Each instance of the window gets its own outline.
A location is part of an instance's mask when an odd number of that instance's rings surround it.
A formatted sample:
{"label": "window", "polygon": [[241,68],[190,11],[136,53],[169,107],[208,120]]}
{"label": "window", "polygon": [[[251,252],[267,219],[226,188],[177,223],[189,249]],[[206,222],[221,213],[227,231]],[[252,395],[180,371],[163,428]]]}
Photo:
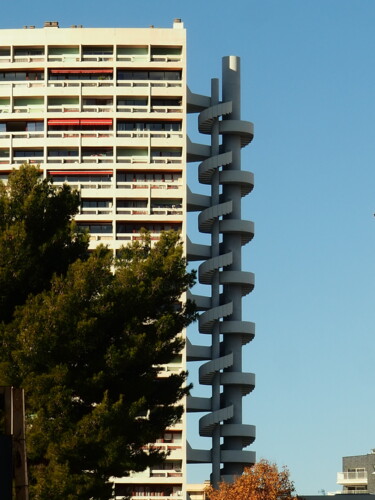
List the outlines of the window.
{"label": "window", "polygon": [[147,106],[147,98],[139,97],[141,98],[118,98],[117,103],[120,106]]}
{"label": "window", "polygon": [[42,47],[38,48],[30,47],[26,47],[22,48],[15,48],[14,53],[15,56],[40,56],[44,55],[44,50]]}
{"label": "window", "polygon": [[18,81],[39,80],[43,80],[44,78],[44,73],[41,71],[32,71],[28,72],[22,71],[0,71],[0,81]]}
{"label": "window", "polygon": [[58,149],[52,149],[48,151],[48,157],[55,157],[64,156],[62,157],[70,156],[77,157],[78,155],[78,150]]}
{"label": "window", "polygon": [[14,150],[14,157],[42,157],[43,155],[43,150],[41,149],[36,149],[34,150]]}
{"label": "window", "polygon": [[107,208],[111,206],[111,201],[109,200],[97,200],[89,199],[86,199],[82,200],[82,207],[85,208]]}
{"label": "window", "polygon": [[112,224],[77,224],[78,228],[83,232],[88,231],[91,233],[98,234],[105,234],[112,233]]}
{"label": "window", "polygon": [[117,73],[117,79],[120,80],[181,80],[181,71],[152,71],[154,70],[146,71],[137,70],[131,71],[127,70],[119,69]]}

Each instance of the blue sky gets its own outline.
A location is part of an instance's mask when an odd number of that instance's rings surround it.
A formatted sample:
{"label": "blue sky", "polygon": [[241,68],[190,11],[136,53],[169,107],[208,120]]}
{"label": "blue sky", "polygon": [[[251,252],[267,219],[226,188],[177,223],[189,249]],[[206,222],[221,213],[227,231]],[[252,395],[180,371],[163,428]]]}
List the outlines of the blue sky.
{"label": "blue sky", "polygon": [[[245,301],[246,319],[257,322],[257,337],[245,350],[245,367],[257,375],[257,386],[245,404],[245,421],[257,425],[257,439],[253,446],[259,458],[266,458],[288,466],[299,493],[312,494],[339,489],[335,483],[342,456],[367,453],[375,446],[374,410],[375,310],[374,304],[375,212],[375,71],[373,61],[375,49],[375,1],[368,0],[205,0],[88,1],[66,0],[62,2],[17,0],[3,7],[0,28],[19,28],[26,24],[41,27],[45,20],[58,20],[63,28],[77,23],[89,27],[171,27],[173,18],[181,17],[188,31],[188,84],[194,92],[209,93],[211,77],[220,77],[222,55],[241,55],[243,118],[255,122],[255,140],[243,153],[243,165],[255,173],[256,187],[244,203],[245,217],[255,221],[256,236],[244,251],[245,268],[256,274],[256,288]],[[208,471],[194,466],[189,477],[192,482],[204,480]],[[196,165],[189,165],[193,188],[206,192],[195,184]],[[192,445],[208,447],[208,439],[194,439],[191,427]],[[194,141],[200,140],[194,130],[194,116],[190,126]],[[193,218],[189,227],[194,239],[196,234]]]}

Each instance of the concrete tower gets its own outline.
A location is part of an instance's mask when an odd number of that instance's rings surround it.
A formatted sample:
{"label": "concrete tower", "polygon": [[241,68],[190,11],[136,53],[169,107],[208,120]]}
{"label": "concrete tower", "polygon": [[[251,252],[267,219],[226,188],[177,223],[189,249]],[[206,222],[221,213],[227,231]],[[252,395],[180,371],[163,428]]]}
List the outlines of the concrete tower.
{"label": "concrete tower", "polygon": [[253,137],[253,126],[250,122],[242,121],[240,113],[240,61],[238,57],[231,56],[223,58],[222,75],[222,101],[219,100],[219,86],[217,80],[212,80],[211,98],[189,94],[192,111],[201,108],[198,121],[200,133],[212,135],[209,155],[199,165],[199,181],[211,187],[211,196],[197,196],[190,193],[190,204],[188,199],[188,208],[195,210],[200,209],[198,221],[200,231],[211,235],[211,246],[188,244],[188,257],[192,260],[203,260],[199,267],[199,282],[211,286],[211,297],[193,296],[202,312],[199,318],[199,332],[211,335],[211,347],[188,345],[188,361],[207,360],[199,367],[199,383],[212,386],[212,396],[208,398],[191,397],[188,401],[188,411],[209,412],[199,420],[199,435],[212,437],[212,451],[188,449],[188,463],[212,462],[212,473],[211,480],[215,486],[222,480],[231,481],[234,476],[242,473],[244,465],[253,464],[255,460],[255,452],[242,450],[255,439],[255,427],[242,423],[242,397],[253,390],[255,383],[254,374],[242,372],[242,346],[253,339],[255,324],[242,320],[242,298],[254,288],[254,274],[242,270],[242,247],[253,238],[253,223],[241,218],[241,199],[253,189],[253,175],[249,172],[241,170],[241,148],[250,143]]}

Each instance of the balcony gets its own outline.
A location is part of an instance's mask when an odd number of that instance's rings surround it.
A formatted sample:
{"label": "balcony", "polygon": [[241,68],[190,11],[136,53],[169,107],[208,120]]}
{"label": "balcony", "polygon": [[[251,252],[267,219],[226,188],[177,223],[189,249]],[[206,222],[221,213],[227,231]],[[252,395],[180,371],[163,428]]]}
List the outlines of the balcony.
{"label": "balcony", "polygon": [[43,54],[39,55],[15,55],[14,58],[13,62],[18,63],[27,63],[40,62],[44,62],[45,60],[45,58]]}
{"label": "balcony", "polygon": [[113,61],[113,54],[102,54],[98,55],[92,54],[82,54],[82,61],[98,62],[107,61]]}
{"label": "balcony", "polygon": [[337,472],[337,484],[344,485],[342,486],[367,485],[368,483],[368,475],[367,471],[355,471],[351,472]]}
{"label": "balcony", "polygon": [[14,112],[17,113],[43,113],[44,111],[44,105],[42,104],[32,104],[30,105],[15,105],[14,108]]}
{"label": "balcony", "polygon": [[152,469],[150,472],[150,477],[160,477],[167,478],[182,477],[182,473],[181,470],[177,470],[171,469],[167,470],[161,469],[160,470],[156,469]]}
{"label": "balcony", "polygon": [[151,112],[160,113],[182,113],[183,109],[182,106],[164,105],[166,106],[160,105],[152,105],[151,108]]}
{"label": "balcony", "polygon": [[39,165],[44,162],[44,157],[42,156],[38,157],[34,156],[30,157],[17,157],[13,158],[13,164],[21,165],[24,164],[37,164]]}
{"label": "balcony", "polygon": [[48,87],[76,87],[74,88],[81,87],[112,87],[114,84],[113,80],[103,80],[99,79],[97,80],[50,80],[46,83]]}
{"label": "balcony", "polygon": [[335,494],[342,494],[344,495],[348,494],[352,495],[359,494],[367,494],[369,493],[368,490],[357,489],[355,490],[347,490],[338,492]]}
{"label": "balcony", "polygon": [[49,156],[47,160],[48,165],[49,164],[66,164],[79,163],[79,159],[78,156]]}
{"label": "balcony", "polygon": [[3,139],[11,139],[9,138],[18,139],[25,139],[40,138],[44,138],[44,132],[42,131],[23,131],[19,132],[0,132],[0,140]]}
{"label": "balcony", "polygon": [[114,132],[109,130],[107,131],[93,131],[65,130],[67,131],[59,130],[52,131],[47,131],[47,138],[69,138],[76,137],[89,138],[93,138],[114,137]]}
{"label": "balcony", "polygon": [[100,113],[105,112],[113,112],[113,106],[111,105],[83,105],[82,107],[82,111],[85,112]]}
{"label": "balcony", "polygon": [[127,182],[123,182],[119,181],[116,183],[116,187],[122,189],[163,189],[161,190],[170,189],[177,189],[182,187],[182,182],[176,181],[147,181],[149,180],[144,181],[138,180],[140,181]]}
{"label": "balcony", "polygon": [[163,139],[170,138],[174,138],[178,139],[183,137],[182,133],[178,131],[159,131],[137,130],[117,130],[117,137],[138,138],[159,138]]}
{"label": "balcony", "polygon": [[113,212],[113,208],[111,207],[101,207],[97,208],[89,207],[82,207],[80,210],[80,215],[103,215],[112,214]]}
{"label": "balcony", "polygon": [[[116,240],[131,242],[137,241],[141,241],[144,237],[143,233],[138,232],[136,233],[117,233],[116,236]],[[150,232],[150,240],[153,241],[159,241],[161,236],[161,232],[156,233],[151,231]]]}
{"label": "balcony", "polygon": [[117,87],[143,87],[147,88],[151,87],[152,88],[158,87],[171,88],[182,88],[182,82],[175,80],[117,80]]}
{"label": "balcony", "polygon": [[151,159],[151,163],[162,164],[180,164],[182,163],[182,159],[181,157],[169,156],[153,156]]}
{"label": "balcony", "polygon": [[76,62],[80,62],[80,58],[78,52],[75,54],[48,54],[48,62],[58,62],[65,63],[65,62],[69,63]]}
{"label": "balcony", "polygon": [[64,113],[69,112],[79,112],[80,110],[79,105],[77,104],[69,104],[63,105],[65,104],[58,105],[54,105],[52,104],[47,106],[47,111],[50,112]]}
{"label": "balcony", "polygon": [[90,155],[88,156],[82,155],[82,163],[92,163],[96,164],[107,163],[113,163],[113,157],[102,155],[103,156],[97,155]]}
{"label": "balcony", "polygon": [[148,106],[146,105],[117,105],[117,111],[119,112],[132,113],[147,113],[148,111]]}

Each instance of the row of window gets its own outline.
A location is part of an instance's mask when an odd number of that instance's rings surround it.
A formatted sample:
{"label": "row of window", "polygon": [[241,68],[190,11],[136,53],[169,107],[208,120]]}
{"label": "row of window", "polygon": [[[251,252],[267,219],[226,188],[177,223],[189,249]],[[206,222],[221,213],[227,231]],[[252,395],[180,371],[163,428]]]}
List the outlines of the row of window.
{"label": "row of window", "polygon": [[[113,73],[108,71],[100,70],[69,70],[58,72],[54,72],[57,70],[50,70],[48,77],[49,80],[113,80]],[[153,70],[147,71],[141,70],[127,71],[119,69],[117,71],[117,80],[172,80],[170,81],[181,80],[182,75],[181,71],[159,71]],[[0,71],[0,81],[16,81],[39,80],[44,80],[44,71],[21,71]]]}
{"label": "row of window", "polygon": [[[81,151],[82,156],[107,157],[113,157],[113,148],[91,148],[83,147]],[[168,149],[151,149],[151,157],[181,157],[182,153],[182,148],[170,148]],[[78,149],[60,149],[48,148],[47,153],[47,157],[78,157],[79,153]],[[38,149],[13,149],[13,157],[43,157],[44,153],[42,148]],[[117,156],[147,156],[147,150],[139,149],[123,148],[117,147]],[[9,149],[2,149],[0,152],[0,157],[9,157]]]}
{"label": "row of window", "polygon": [[[152,199],[151,202],[151,208],[182,208],[182,199]],[[117,199],[116,202],[117,207],[126,208],[147,208],[149,202],[145,199]],[[112,199],[83,199],[81,204],[82,208],[112,208]]]}
{"label": "row of window", "polygon": [[[146,172],[148,173],[136,172],[117,172],[117,182],[132,183],[140,183],[145,182],[149,183],[154,182],[178,182],[182,180],[181,173],[170,172],[164,173]],[[81,175],[77,174],[77,175],[62,174],[60,175],[53,175],[52,178],[55,183],[108,183],[112,182],[112,175],[108,174],[97,174]]]}
{"label": "row of window", "polygon": [[[182,126],[181,122],[133,122],[117,121],[117,131],[181,131]],[[25,132],[44,131],[44,122],[21,122],[15,121],[13,122],[0,123],[0,132]],[[98,124],[88,125],[83,125],[49,125],[47,130],[52,131],[112,131],[113,127],[109,125]]]}
{"label": "row of window", "polygon": [[[139,233],[143,230],[146,230],[152,233],[159,233],[162,231],[166,231],[170,230],[181,231],[181,224],[175,223],[127,223],[117,222],[117,228],[116,233],[120,234],[124,234]],[[113,227],[111,223],[78,223],[77,225],[79,229],[83,231],[87,231],[94,234],[112,234],[113,230]]]}
{"label": "row of window", "polygon": [[[113,55],[114,51],[114,47],[112,46],[82,46],[82,55]],[[45,52],[44,47],[14,47],[14,56],[44,56]],[[180,55],[182,50],[181,46],[172,47],[170,46],[151,46],[151,55]],[[67,47],[59,46],[57,47],[49,47],[48,54],[51,55],[79,55],[79,47]],[[125,55],[146,54],[148,53],[148,47],[117,46],[117,53]],[[0,47],[0,57],[10,56],[11,52],[10,47]]]}
{"label": "row of window", "polygon": [[160,496],[165,497],[174,495],[179,496],[182,494],[180,485],[146,485],[142,484],[136,485],[128,485],[124,483],[115,483],[115,496],[123,496],[127,497],[134,496],[140,497],[144,496],[151,497],[149,496],[156,497]]}
{"label": "row of window", "polygon": [[[64,98],[48,97],[48,107],[67,108],[76,111],[79,106],[79,98],[69,97]],[[132,106],[146,107],[148,104],[148,97],[133,97],[129,98],[125,97],[117,97],[117,107]],[[178,107],[182,105],[182,101],[180,97],[175,97],[171,98],[151,98],[151,108],[159,106],[168,107],[166,106]],[[33,98],[27,97],[29,98],[14,98],[14,106],[35,106],[44,107],[44,101],[43,97]],[[95,98],[91,99],[83,99],[82,106],[91,106],[106,107],[113,106],[113,99],[109,98]],[[10,98],[0,98],[0,106],[10,106]]]}

